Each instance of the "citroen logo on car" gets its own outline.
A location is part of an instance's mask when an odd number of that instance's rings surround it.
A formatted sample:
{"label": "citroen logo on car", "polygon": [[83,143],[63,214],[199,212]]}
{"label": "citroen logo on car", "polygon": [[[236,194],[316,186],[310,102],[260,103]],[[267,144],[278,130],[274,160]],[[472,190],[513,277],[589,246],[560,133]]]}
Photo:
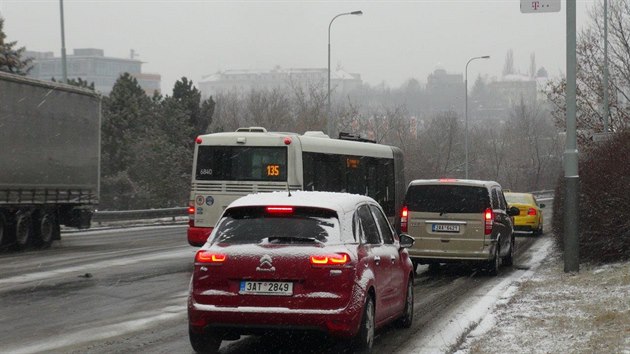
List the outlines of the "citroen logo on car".
{"label": "citroen logo on car", "polygon": [[256,269],[257,271],[264,272],[274,272],[275,268],[272,263],[272,259],[270,255],[263,255],[260,259],[260,264]]}

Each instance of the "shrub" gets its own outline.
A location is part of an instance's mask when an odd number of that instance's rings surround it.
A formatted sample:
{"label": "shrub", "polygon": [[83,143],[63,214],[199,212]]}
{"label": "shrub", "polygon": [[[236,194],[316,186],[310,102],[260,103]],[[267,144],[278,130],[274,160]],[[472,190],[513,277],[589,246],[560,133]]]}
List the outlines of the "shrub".
{"label": "shrub", "polygon": [[[578,215],[579,223],[579,253],[581,262],[602,263],[630,260],[630,129],[623,132],[618,133],[610,140],[602,143],[585,153],[579,158],[579,175],[580,179]],[[556,244],[563,250],[564,220],[565,182],[564,177],[560,177],[556,186],[553,210],[553,228],[556,239]]]}

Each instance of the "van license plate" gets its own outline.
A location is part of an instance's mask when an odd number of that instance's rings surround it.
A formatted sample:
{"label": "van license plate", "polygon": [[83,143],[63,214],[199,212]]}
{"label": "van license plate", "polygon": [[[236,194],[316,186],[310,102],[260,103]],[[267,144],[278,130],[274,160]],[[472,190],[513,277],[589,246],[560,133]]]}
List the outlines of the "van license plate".
{"label": "van license plate", "polygon": [[241,281],[240,286],[239,293],[242,294],[265,295],[272,295],[289,296],[293,294],[293,282],[281,282],[247,281]]}
{"label": "van license plate", "polygon": [[432,224],[432,231],[435,232],[441,232],[456,233],[460,231],[460,225],[442,224]]}

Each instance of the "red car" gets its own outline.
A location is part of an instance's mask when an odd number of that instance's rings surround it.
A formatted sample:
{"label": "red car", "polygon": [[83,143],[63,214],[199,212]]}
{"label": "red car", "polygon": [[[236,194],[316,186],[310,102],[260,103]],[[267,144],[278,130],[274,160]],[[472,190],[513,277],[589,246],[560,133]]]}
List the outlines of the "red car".
{"label": "red car", "polygon": [[388,221],[382,209],[372,198],[344,193],[307,192],[275,192],[250,195],[236,200],[225,210],[205,245],[196,253],[188,303],[189,333],[193,350],[200,352],[216,352],[224,339],[231,340],[237,339],[243,334],[259,334],[276,329],[312,330],[325,332],[335,337],[348,338],[357,350],[370,351],[376,329],[395,320],[403,327],[410,327],[413,316],[413,269],[406,248],[413,246],[413,239],[407,235],[397,235]]}

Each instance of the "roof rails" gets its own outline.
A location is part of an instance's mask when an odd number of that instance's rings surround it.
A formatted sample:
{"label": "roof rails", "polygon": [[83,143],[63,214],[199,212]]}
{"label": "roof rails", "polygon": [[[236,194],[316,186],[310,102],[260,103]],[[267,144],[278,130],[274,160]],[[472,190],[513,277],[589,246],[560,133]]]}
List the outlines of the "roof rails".
{"label": "roof rails", "polygon": [[376,141],[374,140],[363,138],[360,135],[356,134],[347,133],[343,132],[339,132],[339,139],[342,140],[346,140],[362,142],[376,143]]}
{"label": "roof rails", "polygon": [[258,127],[252,126],[254,127],[242,127],[237,129],[236,132],[258,132],[265,133],[268,131],[263,127]]}

